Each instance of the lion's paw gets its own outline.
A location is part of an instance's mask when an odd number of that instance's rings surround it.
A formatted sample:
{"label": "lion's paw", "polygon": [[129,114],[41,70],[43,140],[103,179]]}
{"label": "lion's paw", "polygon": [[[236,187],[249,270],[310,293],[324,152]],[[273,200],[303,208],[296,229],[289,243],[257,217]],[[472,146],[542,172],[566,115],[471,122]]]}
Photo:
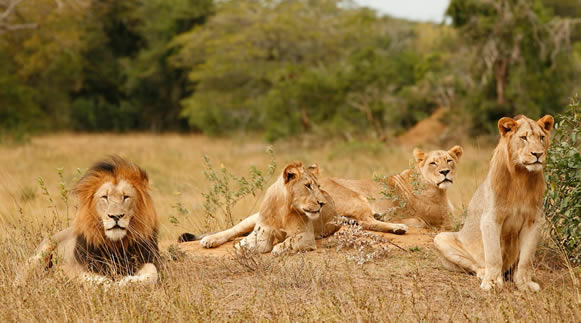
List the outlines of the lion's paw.
{"label": "lion's paw", "polygon": [[503,285],[503,281],[502,277],[499,277],[495,279],[484,278],[482,281],[480,288],[485,291],[489,291],[494,288],[502,289]]}
{"label": "lion's paw", "polygon": [[400,235],[401,234],[405,234],[408,230],[408,226],[404,224],[394,224],[393,233]]}
{"label": "lion's paw", "polygon": [[540,285],[537,283],[532,281],[528,281],[528,282],[520,284],[517,284],[517,288],[522,291],[529,292],[536,292],[540,291]]}
{"label": "lion's paw", "polygon": [[200,242],[201,246],[205,248],[214,248],[219,246],[225,243],[225,241],[219,237],[218,237],[215,235],[211,235],[203,238]]}
{"label": "lion's paw", "polygon": [[272,250],[271,254],[276,257],[277,256],[279,256],[285,253],[287,251],[284,248],[282,243],[278,243],[280,244],[275,245]]}

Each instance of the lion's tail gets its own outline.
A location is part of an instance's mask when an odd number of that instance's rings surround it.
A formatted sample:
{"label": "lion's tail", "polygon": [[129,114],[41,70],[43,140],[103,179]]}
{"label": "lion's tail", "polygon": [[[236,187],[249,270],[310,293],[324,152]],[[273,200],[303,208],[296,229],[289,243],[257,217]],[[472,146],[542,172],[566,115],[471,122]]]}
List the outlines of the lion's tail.
{"label": "lion's tail", "polygon": [[214,232],[209,232],[211,233],[206,233],[198,235],[195,235],[191,233],[185,233],[181,234],[178,238],[178,243],[201,240],[203,238],[209,235],[214,234]]}

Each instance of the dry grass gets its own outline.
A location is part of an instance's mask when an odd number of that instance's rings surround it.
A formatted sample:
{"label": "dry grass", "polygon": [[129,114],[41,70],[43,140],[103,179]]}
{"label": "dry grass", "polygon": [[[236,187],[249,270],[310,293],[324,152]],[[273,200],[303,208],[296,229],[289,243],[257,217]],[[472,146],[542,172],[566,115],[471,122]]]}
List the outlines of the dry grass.
{"label": "dry grass", "polygon": [[[250,165],[265,167],[269,161],[265,144],[253,138],[217,139],[194,136],[164,135],[56,135],[32,139],[32,143],[21,146],[0,146],[0,224],[3,228],[0,238],[3,247],[0,254],[0,321],[211,321],[215,320],[350,321],[393,321],[397,320],[446,321],[468,320],[581,321],[581,311],[569,271],[553,267],[543,260],[536,263],[536,276],[543,288],[540,293],[532,295],[520,293],[509,283],[502,292],[487,293],[480,291],[475,276],[447,272],[440,268],[434,250],[428,245],[405,252],[393,247],[387,254],[361,266],[351,259],[349,249],[337,252],[336,248],[320,248],[314,252],[274,259],[268,255],[247,259],[243,256],[211,257],[189,253],[184,256],[173,249],[172,254],[178,259],[166,261],[161,284],[152,288],[133,286],[123,290],[81,286],[64,278],[58,271],[41,273],[26,286],[17,290],[11,286],[15,273],[43,237],[67,225],[75,214],[74,201],[69,202],[68,219],[65,204],[60,197],[57,169],[62,166],[65,184],[69,185],[75,180],[77,168],[86,168],[107,154],[117,153],[136,162],[148,170],[153,186],[152,194],[162,223],[161,241],[164,246],[171,244],[184,231],[201,232],[204,225],[201,193],[207,184],[202,172],[204,154],[209,155],[216,166],[222,163],[235,173],[244,174]],[[296,158],[307,163],[318,162],[324,174],[352,178],[369,178],[375,174],[393,174],[407,167],[412,148],[373,143],[357,144],[330,142],[315,146],[296,141],[274,145],[279,166]],[[466,146],[456,183],[449,191],[459,217],[480,181],[484,178],[492,147]],[[247,198],[236,207],[235,213],[239,220],[257,209],[257,201]],[[53,201],[49,201],[38,185],[38,176],[44,179]],[[186,217],[175,207],[178,202],[190,211]],[[220,229],[225,222],[218,222],[211,229]],[[178,218],[179,224],[170,223],[170,217]]]}

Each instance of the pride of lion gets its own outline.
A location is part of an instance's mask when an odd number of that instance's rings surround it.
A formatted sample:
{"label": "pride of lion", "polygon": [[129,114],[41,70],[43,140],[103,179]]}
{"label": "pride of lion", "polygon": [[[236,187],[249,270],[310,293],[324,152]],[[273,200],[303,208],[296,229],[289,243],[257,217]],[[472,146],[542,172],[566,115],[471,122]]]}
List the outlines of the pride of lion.
{"label": "pride of lion", "polygon": [[[317,249],[315,240],[331,235],[341,228],[341,222],[350,217],[366,230],[405,235],[409,226],[444,228],[449,226],[453,208],[447,196],[447,189],[454,183],[457,167],[464,151],[459,145],[448,150],[424,151],[415,148],[413,167],[393,176],[377,180],[355,180],[329,177],[321,178],[318,165],[304,166],[300,161],[287,164],[278,178],[267,190],[258,212],[225,231],[198,236],[183,233],[180,241],[199,240],[204,248],[215,248],[237,237],[247,234],[235,247],[262,253],[270,252],[274,255]],[[542,202],[545,186],[543,171],[554,117],[547,115],[536,121],[523,116],[499,119],[498,124],[500,139],[492,157],[488,175],[471,198],[464,225],[459,232],[442,232],[435,236],[434,244],[445,269],[476,274],[481,280],[481,289],[502,288],[506,271],[513,270],[515,284],[520,290],[539,291],[540,285],[532,280],[532,264],[543,218]],[[96,164],[79,181],[73,189],[80,203],[74,225],[45,240],[17,277],[17,284],[26,281],[35,268],[49,269],[57,262],[66,275],[82,282],[122,286],[134,282],[149,284],[157,282],[160,257],[157,241],[159,223],[149,192],[149,180],[145,171],[129,161],[114,156]]]}

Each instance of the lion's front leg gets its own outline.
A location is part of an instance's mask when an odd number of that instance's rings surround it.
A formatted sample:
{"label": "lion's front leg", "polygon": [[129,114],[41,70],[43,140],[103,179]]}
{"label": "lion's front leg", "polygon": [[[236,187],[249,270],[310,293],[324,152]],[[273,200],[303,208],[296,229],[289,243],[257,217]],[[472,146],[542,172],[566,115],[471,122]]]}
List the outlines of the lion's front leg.
{"label": "lion's front leg", "polygon": [[199,243],[205,248],[214,248],[219,246],[245,233],[252,231],[256,224],[259,218],[259,213],[256,213],[243,220],[239,223],[231,228],[205,237]]}
{"label": "lion's front leg", "polygon": [[492,211],[487,213],[483,214],[481,221],[480,227],[482,234],[483,244],[484,248],[485,264],[484,278],[483,279],[480,287],[484,290],[489,290],[493,287],[502,288],[503,284],[502,265],[502,258],[500,241],[501,235],[501,225],[496,222],[495,212]]}
{"label": "lion's front leg", "polygon": [[272,253],[275,257],[285,253],[293,253],[301,251],[311,251],[316,249],[316,244],[314,234],[312,231],[310,232],[309,231],[296,234],[289,237],[282,242],[274,246]]}
{"label": "lion's front leg", "polygon": [[53,265],[53,260],[56,250],[61,243],[68,241],[73,241],[74,237],[73,228],[68,228],[57,233],[51,237],[43,240],[37,250],[34,256],[30,257],[22,269],[18,273],[14,283],[15,286],[22,286],[27,280],[31,273],[37,268],[50,269]]}
{"label": "lion's front leg", "polygon": [[119,286],[124,286],[131,283],[139,283],[149,285],[155,284],[158,280],[158,273],[157,269],[154,264],[150,263],[146,263],[137,271],[135,275],[128,276],[124,277],[121,281],[118,282]]}
{"label": "lion's front leg", "polygon": [[275,238],[273,230],[269,227],[263,224],[257,224],[252,232],[238,243],[236,246],[238,248],[245,248],[251,250],[255,252],[262,253],[271,252]]}
{"label": "lion's front leg", "polygon": [[538,283],[532,281],[532,264],[539,237],[539,231],[543,221],[543,216],[537,216],[537,219],[532,223],[528,224],[525,222],[519,236],[520,249],[519,260],[515,275],[515,282],[519,290],[528,291],[539,291],[540,287]]}

